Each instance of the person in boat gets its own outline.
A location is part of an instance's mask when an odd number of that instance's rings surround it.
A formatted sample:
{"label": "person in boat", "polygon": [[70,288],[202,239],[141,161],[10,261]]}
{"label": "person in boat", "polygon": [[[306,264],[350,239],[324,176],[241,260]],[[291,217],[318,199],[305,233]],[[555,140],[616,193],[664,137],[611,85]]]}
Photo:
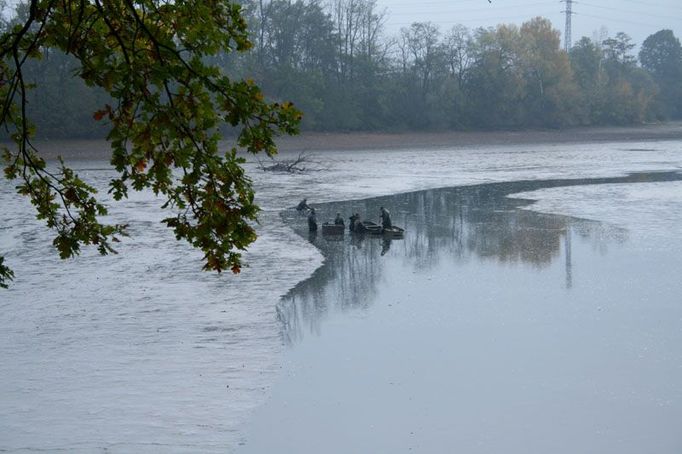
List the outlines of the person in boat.
{"label": "person in boat", "polygon": [[312,209],[308,206],[307,201],[307,200],[305,197],[304,199],[300,201],[296,208],[297,211],[302,212],[302,211]]}
{"label": "person in boat", "polygon": [[382,226],[383,230],[389,229],[393,226],[392,225],[390,214],[388,210],[383,207],[380,208]]}
{"label": "person in boat", "polygon": [[317,222],[315,210],[314,208],[310,208],[310,211],[308,215],[308,223],[309,231],[312,232],[317,231]]}
{"label": "person in boat", "polygon": [[340,213],[337,212],[334,220],[334,224],[344,226],[345,224],[344,220],[343,219],[340,214]]}
{"label": "person in boat", "polygon": [[358,213],[354,213],[356,214],[352,214],[349,218],[349,229],[351,232],[355,232],[357,228],[357,224],[359,221],[360,217]]}

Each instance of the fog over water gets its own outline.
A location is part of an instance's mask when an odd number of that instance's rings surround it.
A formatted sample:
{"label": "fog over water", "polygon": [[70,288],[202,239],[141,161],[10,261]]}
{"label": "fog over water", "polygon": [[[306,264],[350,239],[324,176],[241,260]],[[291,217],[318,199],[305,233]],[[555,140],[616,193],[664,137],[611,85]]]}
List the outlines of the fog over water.
{"label": "fog over water", "polygon": [[[456,246],[456,215],[444,203],[439,213],[454,224],[425,224],[411,208],[430,200],[426,194],[395,198],[394,221],[410,227],[404,241],[393,241],[382,257],[381,240],[362,243],[363,276],[328,272],[325,283],[302,282],[325,261],[320,251],[283,221],[280,212],[306,196],[313,203],[363,199],[425,189],[510,181],[622,176],[631,172],[654,172],[682,169],[682,141],[656,142],[423,148],[395,150],[328,151],[316,154],[320,169],[301,175],[263,173],[249,163],[262,213],[259,239],[246,256],[251,266],[238,276],[201,273],[199,254],[178,242],[160,224],[159,201],[143,193],[112,207],[111,218],[131,223],[131,237],[123,240],[117,256],[100,257],[91,251],[64,263],[50,247],[50,234],[32,220],[30,208],[4,179],[0,184],[0,248],[18,277],[0,299],[0,451],[42,450],[72,452],[232,452],[245,443],[244,449],[256,449],[262,429],[284,399],[308,382],[290,379],[309,358],[313,373],[323,357],[346,358],[385,316],[386,335],[408,317],[405,342],[431,327],[454,287],[493,291],[505,280],[521,280],[523,288],[533,289],[539,275],[543,280],[545,312],[533,314],[549,326],[573,316],[572,326],[598,337],[596,306],[560,306],[574,293],[626,299],[624,304],[606,301],[597,307],[616,311],[628,323],[611,325],[619,335],[635,332],[627,353],[606,342],[590,354],[588,364],[596,364],[603,358],[615,358],[627,373],[627,364],[646,366],[640,388],[624,382],[614,388],[617,397],[629,392],[644,393],[657,398],[672,422],[679,421],[680,396],[672,389],[680,362],[677,309],[668,297],[678,290],[671,276],[678,262],[682,186],[678,182],[626,183],[544,189],[523,197],[541,199],[536,205],[503,206],[499,218],[518,227],[511,236],[494,227],[498,219],[476,224],[477,201],[469,204],[466,248]],[[659,289],[628,287],[611,296],[593,272],[628,273],[628,257],[645,257],[649,250],[659,259],[642,265],[650,283],[659,277],[669,286]],[[493,317],[491,329],[523,321],[537,301],[529,299],[519,307],[510,302],[500,311],[493,303],[465,312],[472,329],[458,331],[457,344],[478,333],[475,325]],[[111,172],[103,161],[79,161],[75,167],[105,193]],[[431,273],[433,307],[409,305],[409,288],[419,289]],[[318,316],[295,303],[334,290]],[[647,294],[661,295],[662,310],[644,317],[637,306]],[[510,352],[503,329],[493,350],[498,354],[530,355],[522,341]],[[573,273],[568,284],[564,255],[567,225],[573,233]],[[460,275],[432,260],[445,254],[449,263],[474,262],[475,267]],[[413,342],[412,356],[400,356],[401,364],[426,364],[436,353],[419,356],[415,350],[425,343]],[[358,246],[339,242],[328,245],[339,249],[338,260],[349,259]],[[524,213],[536,209],[590,219],[596,222]],[[653,348],[652,363],[627,362],[645,348]],[[382,302],[400,296],[404,304],[396,316]],[[550,245],[527,256],[523,241]],[[547,375],[542,389],[556,392],[562,385]],[[647,344],[635,342],[654,334],[649,327],[660,326],[663,332]],[[354,202],[371,214],[381,201]],[[459,319],[442,318],[440,325],[462,327]],[[403,276],[407,273],[415,278],[382,281],[382,276]],[[549,347],[538,352],[553,368]],[[534,231],[538,218],[554,227]],[[586,387],[601,386],[584,375],[580,382]],[[669,436],[658,445],[664,453],[672,445]],[[446,231],[434,236],[426,233],[436,226]],[[494,415],[482,405],[479,418]],[[561,346],[568,348],[571,337],[560,337]],[[624,399],[622,409],[630,410],[633,399]],[[517,188],[520,192],[538,189],[532,185]],[[391,370],[393,355],[387,355],[387,370]],[[579,266],[583,257],[595,267]],[[491,398],[511,389],[502,386]],[[493,380],[481,384],[492,392]]]}

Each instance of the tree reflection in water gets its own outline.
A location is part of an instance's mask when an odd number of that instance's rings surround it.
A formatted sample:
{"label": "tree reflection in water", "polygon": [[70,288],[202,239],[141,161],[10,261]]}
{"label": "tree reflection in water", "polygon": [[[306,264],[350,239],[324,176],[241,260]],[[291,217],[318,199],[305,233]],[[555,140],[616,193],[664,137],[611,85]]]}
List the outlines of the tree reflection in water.
{"label": "tree reflection in water", "polygon": [[474,259],[495,261],[506,264],[526,264],[539,268],[546,267],[563,254],[565,259],[566,287],[572,287],[571,241],[573,236],[588,241],[605,253],[609,244],[624,242],[627,234],[624,230],[597,222],[564,216],[543,214],[525,210],[533,201],[507,197],[513,194],[557,187],[602,184],[670,181],[682,179],[682,174],[671,172],[634,173],[626,177],[512,182],[427,190],[363,200],[328,203],[315,206],[320,222],[331,220],[337,212],[349,214],[359,212],[364,220],[378,221],[380,206],[386,206],[391,210],[394,224],[406,228],[405,238],[389,240],[378,237],[346,233],[342,236],[308,235],[305,218],[292,209],[282,213],[283,220],[320,249],[325,258],[324,264],[308,279],[298,284],[284,296],[277,308],[278,318],[282,325],[282,335],[286,343],[297,342],[306,332],[319,333],[321,322],[331,310],[365,309],[373,300],[377,290],[377,283],[381,281],[384,262],[403,259],[413,272],[424,272],[446,260],[464,262]]}

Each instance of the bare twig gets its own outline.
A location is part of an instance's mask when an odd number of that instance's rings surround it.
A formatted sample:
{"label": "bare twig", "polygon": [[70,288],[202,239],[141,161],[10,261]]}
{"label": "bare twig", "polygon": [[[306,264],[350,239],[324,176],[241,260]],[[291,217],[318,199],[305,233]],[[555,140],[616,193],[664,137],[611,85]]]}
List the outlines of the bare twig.
{"label": "bare twig", "polygon": [[[270,157],[270,160],[265,162],[258,158],[258,168],[263,171],[279,172],[286,173],[304,173],[310,171],[322,170],[319,166],[319,162],[304,151],[299,153],[296,158],[276,160],[274,157]],[[314,164],[317,165],[313,168],[308,166],[310,164]]]}

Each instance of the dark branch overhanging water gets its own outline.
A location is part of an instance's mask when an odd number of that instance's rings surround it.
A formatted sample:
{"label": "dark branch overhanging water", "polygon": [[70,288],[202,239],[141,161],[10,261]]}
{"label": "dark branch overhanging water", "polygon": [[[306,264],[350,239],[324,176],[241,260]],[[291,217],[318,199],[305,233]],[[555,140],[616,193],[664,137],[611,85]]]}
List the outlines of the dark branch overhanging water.
{"label": "dark branch overhanging water", "polygon": [[319,221],[331,220],[338,211],[347,218],[352,213],[360,213],[364,220],[378,221],[380,206],[390,207],[394,223],[406,228],[404,240],[345,233],[344,237],[308,233],[304,215],[292,210],[282,211],[282,218],[298,233],[319,248],[325,258],[324,264],[308,279],[298,284],[284,296],[277,309],[285,342],[290,343],[300,339],[307,330],[320,331],[320,322],[332,308],[343,310],[365,307],[371,303],[377,284],[382,278],[382,263],[396,257],[383,257],[399,243],[403,255],[415,270],[424,271],[444,260],[465,261],[472,256],[501,263],[527,264],[540,268],[545,267],[560,256],[563,249],[566,288],[573,286],[573,266],[571,256],[571,235],[588,239],[602,248],[627,240],[627,231],[597,221],[525,210],[535,201],[509,197],[514,194],[552,188],[591,185],[667,182],[682,180],[680,172],[640,172],[621,177],[601,178],[537,180],[485,184],[426,190],[361,200],[328,203],[315,205]]}

